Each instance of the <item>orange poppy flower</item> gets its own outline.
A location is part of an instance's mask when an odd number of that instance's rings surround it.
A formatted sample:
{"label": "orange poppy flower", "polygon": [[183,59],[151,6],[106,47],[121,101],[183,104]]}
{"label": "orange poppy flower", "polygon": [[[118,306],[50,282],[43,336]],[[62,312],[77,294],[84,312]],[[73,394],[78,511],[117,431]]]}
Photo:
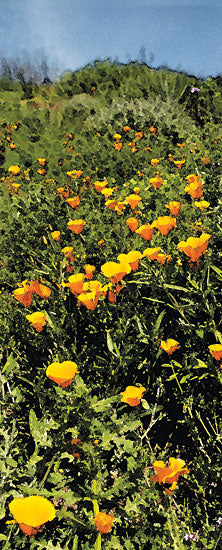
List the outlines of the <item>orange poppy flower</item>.
{"label": "orange poppy flower", "polygon": [[59,231],[54,231],[50,233],[52,234],[51,235],[53,239],[57,242],[59,241],[61,236],[61,232]]}
{"label": "orange poppy flower", "polygon": [[75,209],[79,206],[80,202],[80,197],[78,196],[73,196],[75,197],[67,198],[66,200],[67,204],[73,208]]}
{"label": "orange poppy flower", "polygon": [[28,284],[26,287],[20,288],[15,289],[12,294],[13,294],[14,298],[15,298],[24,305],[26,306],[30,306],[32,301],[32,297],[33,293],[30,286],[29,288]]}
{"label": "orange poppy flower", "polygon": [[170,210],[171,215],[176,217],[179,213],[181,208],[181,203],[178,201],[170,201],[169,204],[164,205]]}
{"label": "orange poppy flower", "polygon": [[125,275],[130,273],[131,272],[131,268],[128,263],[107,262],[101,266],[101,271],[105,277],[109,278],[112,283],[119,283]]}
{"label": "orange poppy flower", "polygon": [[180,170],[185,163],[187,161],[184,159],[176,161],[174,159],[174,164],[176,165],[179,170]]}
{"label": "orange poppy flower", "polygon": [[125,391],[120,393],[120,395],[122,395],[121,401],[126,403],[133,407],[137,406],[140,402],[143,395],[146,390],[146,388],[142,387],[131,386],[127,386]]}
{"label": "orange poppy flower", "polygon": [[208,348],[211,354],[216,360],[220,360],[222,357],[222,344],[215,344],[208,346]]}
{"label": "orange poppy flower", "polygon": [[37,159],[39,163],[43,168],[45,166],[46,160],[45,158],[39,158]]}
{"label": "orange poppy flower", "polygon": [[101,192],[102,196],[103,194],[106,200],[112,195],[112,194],[114,190],[114,188],[106,188],[102,190]]}
{"label": "orange poppy flower", "polygon": [[9,145],[10,149],[13,150],[16,148],[16,144],[15,144],[11,142]]}
{"label": "orange poppy flower", "polygon": [[137,195],[139,194],[132,194],[126,197],[126,201],[130,206],[132,210],[135,210],[139,204],[142,199]]}
{"label": "orange poppy flower", "polygon": [[171,261],[172,257],[171,255],[163,254],[164,253],[159,253],[155,259],[156,259],[159,264],[164,265],[165,263],[166,260],[168,264]]}
{"label": "orange poppy flower", "polygon": [[211,162],[209,157],[202,157],[201,160],[204,165],[207,165]]}
{"label": "orange poppy flower", "polygon": [[162,185],[163,183],[163,179],[159,176],[157,176],[153,178],[149,178],[151,179],[149,180],[151,184],[152,184],[155,189],[159,189]]}
{"label": "orange poppy flower", "polygon": [[142,257],[142,254],[138,251],[131,251],[127,254],[119,254],[117,258],[120,263],[128,263],[133,271],[136,271],[139,267],[139,261]]}
{"label": "orange poppy flower", "polygon": [[150,159],[152,160],[150,161],[152,166],[157,166],[159,163],[160,162],[159,159],[155,158],[154,159]]}
{"label": "orange poppy flower", "polygon": [[31,536],[37,533],[43,524],[54,519],[56,515],[56,512],[53,504],[44,497],[35,495],[36,496],[32,496],[23,498],[16,498],[11,501],[9,505],[10,511],[14,518],[14,522],[19,524],[19,526],[23,532],[27,535]]}
{"label": "orange poppy flower", "polygon": [[80,178],[83,173],[83,171],[81,170],[75,170],[75,169],[71,171],[67,171],[67,175],[72,179]]}
{"label": "orange poppy flower", "polygon": [[194,205],[202,211],[200,212],[204,211],[204,209],[208,208],[210,205],[210,203],[206,201],[202,200],[203,201],[196,201],[195,200]]}
{"label": "orange poppy flower", "polygon": [[110,532],[112,528],[112,526],[114,519],[112,516],[103,512],[99,512],[96,516],[95,515],[94,522],[100,534],[105,534]]}
{"label": "orange poppy flower", "polygon": [[134,187],[134,189],[133,190],[136,195],[138,195],[140,192],[140,187]]}
{"label": "orange poppy flower", "polygon": [[37,281],[30,281],[30,287],[31,291],[39,296],[44,299],[48,299],[51,293],[51,289],[46,286],[42,284]]}
{"label": "orange poppy flower", "polygon": [[83,288],[83,284],[85,276],[85,274],[83,273],[77,273],[79,274],[71,275],[68,280],[69,282],[66,284],[64,285],[70,288],[73,294],[77,295],[81,293]]}
{"label": "orange poppy flower", "polygon": [[136,231],[140,236],[146,240],[151,240],[154,232],[153,227],[148,223],[149,224],[145,224],[139,227]]}
{"label": "orange poppy flower", "polygon": [[86,274],[86,278],[89,280],[91,280],[93,277],[94,272],[96,268],[95,267],[94,265],[86,264],[85,263],[84,268]]}
{"label": "orange poppy flower", "polygon": [[154,469],[155,469],[156,475],[152,476],[150,479],[151,482],[154,482],[171,484],[171,491],[175,489],[177,485],[177,482],[180,476],[181,475],[189,473],[189,469],[185,468],[184,469],[185,461],[171,457],[169,460],[169,466],[166,466],[163,461],[155,461],[153,465]]}
{"label": "orange poppy flower", "polygon": [[23,173],[25,178],[27,181],[30,181],[30,176],[29,175],[30,169],[27,169],[26,171],[25,169]]}
{"label": "orange poppy flower", "polygon": [[164,217],[160,217],[152,223],[152,227],[153,227],[157,228],[160,232],[161,234],[166,236],[172,228],[176,227],[176,218],[172,218],[168,216],[162,216]]}
{"label": "orange poppy flower", "polygon": [[119,134],[117,133],[116,132],[113,136],[114,139],[118,141],[123,137]]}
{"label": "orange poppy flower", "polygon": [[82,231],[86,223],[84,220],[80,219],[75,219],[77,220],[70,220],[67,225],[68,225],[68,227],[72,232],[76,234],[80,234]]}
{"label": "orange poppy flower", "polygon": [[47,171],[43,168],[39,168],[37,171],[40,175],[44,175],[46,172]]}
{"label": "orange poppy flower", "polygon": [[108,208],[113,211],[115,210],[117,203],[116,199],[108,199],[107,201],[106,199],[105,206]]}
{"label": "orange poppy flower", "polygon": [[152,126],[148,128],[150,129],[149,130],[152,135],[156,135],[157,129],[156,127]]}
{"label": "orange poppy flower", "polygon": [[169,339],[166,341],[161,341],[161,343],[160,347],[170,355],[175,351],[180,348],[180,346],[179,342],[173,339]]}
{"label": "orange poppy flower", "polygon": [[193,198],[201,198],[203,191],[203,185],[198,176],[197,176],[195,180],[188,182],[188,184],[185,188],[184,190]]}
{"label": "orange poppy flower", "polygon": [[147,257],[149,260],[153,260],[157,259],[158,254],[161,249],[159,248],[161,247],[158,247],[154,248],[146,248],[143,253],[143,257]]}
{"label": "orange poppy flower", "polygon": [[139,132],[135,132],[135,137],[139,140],[141,140],[142,139],[144,134],[143,135],[143,131],[137,131]]}
{"label": "orange poppy flower", "polygon": [[91,291],[91,292],[82,293],[78,295],[77,299],[79,304],[82,305],[83,305],[88,309],[93,311],[97,307],[99,298],[101,294],[100,292]]}
{"label": "orange poppy flower", "polygon": [[138,147],[137,149],[136,146],[135,142],[129,142],[128,144],[131,149],[132,152],[137,152],[138,151]]}
{"label": "orange poppy flower", "polygon": [[114,143],[114,148],[119,151],[122,149],[123,145],[121,142],[116,142],[118,143]]}
{"label": "orange poppy flower", "polygon": [[191,260],[193,262],[197,262],[201,255],[205,253],[211,236],[208,234],[203,233],[199,238],[197,237],[190,237],[186,240],[188,241],[183,241],[179,242],[177,246],[179,250],[184,252]]}
{"label": "orange poppy flower", "polygon": [[21,169],[18,165],[13,165],[9,167],[8,170],[11,173],[15,176],[18,175]]}
{"label": "orange poppy flower", "polygon": [[182,142],[181,144],[179,143],[177,143],[177,145],[179,148],[183,148],[186,147],[186,142]]}
{"label": "orange poppy flower", "polygon": [[128,132],[132,130],[131,129],[129,126],[124,126],[123,129],[124,132]]}
{"label": "orange poppy flower", "polygon": [[46,371],[46,374],[48,378],[49,378],[58,384],[63,389],[69,386],[72,382],[78,372],[78,369],[77,364],[71,361],[65,361],[61,363],[55,362],[49,365]]}
{"label": "orange poppy flower", "polygon": [[26,315],[26,319],[30,322],[32,327],[36,329],[37,332],[41,332],[46,323],[46,314],[43,312],[35,312],[29,315]]}
{"label": "orange poppy flower", "polygon": [[106,186],[107,188],[108,182],[107,180],[103,181],[98,181],[94,182],[94,188],[95,188],[97,192],[101,192]]}
{"label": "orange poppy flower", "polygon": [[109,289],[108,294],[108,300],[109,302],[114,304],[115,303],[116,303],[117,294],[116,294],[115,290],[111,289]]}
{"label": "orange poppy flower", "polygon": [[68,198],[69,194],[69,190],[66,186],[66,188],[62,187],[58,188],[54,191],[55,194],[58,193],[60,197],[61,199],[61,197]]}
{"label": "orange poppy flower", "polygon": [[115,207],[115,211],[116,211],[118,215],[121,215],[122,214],[122,210],[125,209],[125,201],[121,201],[117,200],[116,203]]}
{"label": "orange poppy flower", "polygon": [[74,261],[74,257],[73,254],[74,248],[71,246],[67,246],[62,249],[63,254],[71,261]]}
{"label": "orange poppy flower", "polygon": [[128,218],[126,221],[126,223],[129,228],[132,232],[135,232],[138,227],[138,220],[136,218],[132,217],[133,218]]}

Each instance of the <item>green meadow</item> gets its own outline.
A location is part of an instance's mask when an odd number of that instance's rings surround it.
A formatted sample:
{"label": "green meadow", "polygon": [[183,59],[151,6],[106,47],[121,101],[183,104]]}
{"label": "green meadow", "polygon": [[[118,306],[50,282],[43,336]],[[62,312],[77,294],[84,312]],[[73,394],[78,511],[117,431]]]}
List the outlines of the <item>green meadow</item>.
{"label": "green meadow", "polygon": [[6,74],[0,78],[0,191],[1,246],[0,305],[1,310],[0,433],[0,539],[3,550],[37,549],[42,550],[219,550],[222,536],[221,481],[221,382],[222,378],[221,261],[222,186],[221,165],[222,135],[221,77],[204,80],[165,69],[152,69],[143,63],[117,64],[106,60],[63,75],[53,83],[38,84],[13,80]]}

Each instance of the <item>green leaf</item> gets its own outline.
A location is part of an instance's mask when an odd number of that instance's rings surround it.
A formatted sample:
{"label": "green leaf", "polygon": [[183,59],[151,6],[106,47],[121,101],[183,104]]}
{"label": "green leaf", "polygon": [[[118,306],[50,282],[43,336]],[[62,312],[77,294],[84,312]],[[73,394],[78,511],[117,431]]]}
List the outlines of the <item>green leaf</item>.
{"label": "green leaf", "polygon": [[5,364],[2,369],[2,373],[6,372],[4,373],[7,375],[18,365],[17,360],[14,358],[12,353],[11,353],[8,358],[6,363]]}
{"label": "green leaf", "polygon": [[198,364],[199,365],[196,365],[192,368],[196,369],[203,368],[208,368],[207,364],[203,362],[203,361],[198,358],[197,360]]}
{"label": "green leaf", "polygon": [[142,398],[141,401],[142,407],[146,410],[150,410],[150,407],[148,403],[145,399]]}
{"label": "green leaf", "polygon": [[[112,353],[115,357],[119,357],[118,356],[114,351],[114,344],[111,337],[110,332],[111,331],[107,330],[107,346],[111,354]],[[116,350],[116,347],[115,348]]]}
{"label": "green leaf", "polygon": [[192,376],[189,374],[184,376],[183,376],[180,381],[180,384],[182,384],[186,382],[186,380],[187,380]]}
{"label": "green leaf", "polygon": [[133,472],[138,468],[138,464],[135,459],[131,456],[127,458],[127,470]]}
{"label": "green leaf", "polygon": [[153,336],[156,336],[158,334],[161,323],[166,312],[164,309],[159,315],[154,326],[153,331]]}
{"label": "green leaf", "polygon": [[7,460],[6,461],[7,465],[11,466],[12,467],[17,467],[17,463],[13,458],[9,457],[5,459]]}
{"label": "green leaf", "polygon": [[222,279],[222,269],[221,271],[218,267],[212,265],[210,266],[212,270],[213,268],[213,272],[214,270]]}
{"label": "green leaf", "polygon": [[38,420],[36,415],[33,409],[31,409],[29,415],[29,419],[30,431],[35,443],[41,446],[51,446],[51,438],[48,438],[48,432],[52,429],[57,429],[60,425],[51,418],[49,419]]}
{"label": "green leaf", "polygon": [[168,288],[176,290],[180,290],[184,292],[189,293],[193,291],[191,290],[180,286],[169,284],[164,283],[163,286],[164,288]]}

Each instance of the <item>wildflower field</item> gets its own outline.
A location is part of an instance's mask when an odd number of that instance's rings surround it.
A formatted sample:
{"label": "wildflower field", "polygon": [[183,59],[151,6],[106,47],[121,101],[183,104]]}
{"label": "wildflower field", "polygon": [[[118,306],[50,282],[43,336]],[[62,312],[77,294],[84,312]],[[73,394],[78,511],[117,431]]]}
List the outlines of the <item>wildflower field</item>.
{"label": "wildflower field", "polygon": [[42,550],[138,550],[181,549],[219,550],[221,542],[221,381],[222,377],[221,262],[221,139],[221,77],[203,80],[166,70],[153,70],[142,64],[117,65],[106,60],[65,75],[55,83],[42,85],[14,81],[5,76],[0,79],[0,171],[1,259],[0,300],[2,316],[0,338],[1,343],[0,492],[0,539],[3,550],[37,549]]}

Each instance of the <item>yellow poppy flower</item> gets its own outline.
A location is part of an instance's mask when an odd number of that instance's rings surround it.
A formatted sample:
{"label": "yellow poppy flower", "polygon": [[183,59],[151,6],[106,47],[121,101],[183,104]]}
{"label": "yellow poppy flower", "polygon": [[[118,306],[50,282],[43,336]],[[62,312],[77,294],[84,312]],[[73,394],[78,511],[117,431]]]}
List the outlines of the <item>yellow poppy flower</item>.
{"label": "yellow poppy flower", "polygon": [[37,332],[41,332],[46,323],[46,316],[44,312],[35,312],[29,315],[26,315],[27,320],[30,322],[32,327],[36,329]]}
{"label": "yellow poppy flower", "polygon": [[126,403],[133,407],[138,405],[140,402],[143,395],[146,390],[146,388],[142,387],[131,386],[127,386],[125,391],[120,394],[121,395],[122,395],[121,401]]}
{"label": "yellow poppy flower", "polygon": [[63,389],[69,386],[72,382],[75,376],[78,372],[78,369],[77,364],[71,361],[65,361],[61,363],[57,362],[52,363],[48,366],[46,372],[47,377],[56,382],[59,386],[63,388]]}
{"label": "yellow poppy flower", "polygon": [[15,176],[18,175],[21,169],[18,165],[13,165],[9,167],[8,170],[11,173]]}
{"label": "yellow poppy flower", "polygon": [[28,535],[32,535],[36,533],[43,524],[54,519],[56,515],[56,512],[53,504],[44,497],[35,495],[37,496],[33,496],[22,498],[16,498],[11,501],[9,505],[10,512],[13,516],[16,523],[18,523],[23,532],[24,532]]}
{"label": "yellow poppy flower", "polygon": [[160,347],[170,355],[175,351],[180,348],[180,346],[179,342],[173,339],[169,339],[166,341],[161,341],[161,343]]}

